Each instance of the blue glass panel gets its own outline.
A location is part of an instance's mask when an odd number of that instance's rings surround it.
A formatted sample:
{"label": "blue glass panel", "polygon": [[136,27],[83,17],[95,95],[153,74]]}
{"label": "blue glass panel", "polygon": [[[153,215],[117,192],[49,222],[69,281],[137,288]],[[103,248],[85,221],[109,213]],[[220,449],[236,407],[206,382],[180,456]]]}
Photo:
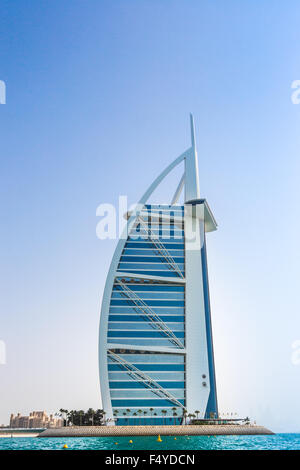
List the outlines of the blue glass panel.
{"label": "blue glass panel", "polygon": [[[120,262],[129,262],[136,263],[134,262],[150,264],[151,263],[166,263],[166,261],[164,257],[160,256],[153,256],[155,257],[149,256],[122,256]],[[184,263],[184,257],[174,257],[173,259],[177,264]]]}
{"label": "blue glass panel", "polygon": [[[111,306],[110,309],[110,313],[121,314],[131,313],[137,315],[144,315],[141,310],[137,307],[134,308],[129,306]],[[183,315],[184,313],[184,308],[182,307],[153,307],[152,310],[159,315],[167,314],[176,315],[174,314]]]}
{"label": "blue glass panel", "polygon": [[[150,241],[134,241],[128,240],[126,243],[125,248],[147,248],[156,249],[156,246]],[[176,250],[174,249],[184,250],[184,243],[177,241],[179,242],[174,241],[173,243],[165,244],[163,245],[167,248]]]}
{"label": "blue glass panel", "polygon": [[[183,381],[184,379],[184,372],[178,372],[156,371],[150,371],[152,372],[148,372],[148,374],[153,380],[158,381],[173,381],[171,380],[178,381]],[[128,380],[131,378],[130,377],[125,370],[121,371],[115,371],[109,372],[109,381],[121,381]]]}
{"label": "blue glass panel", "polygon": [[[176,300],[184,300],[184,293],[182,292],[145,292],[139,291],[138,296],[142,299],[147,299],[145,300],[153,299],[157,299]],[[112,299],[124,299],[124,292],[119,291],[117,292],[113,291],[112,295]],[[133,285],[131,289],[132,291],[136,291],[136,290]]]}
{"label": "blue glass panel", "polygon": [[142,219],[152,230],[155,229],[161,228],[166,229],[171,229],[175,228],[179,230],[182,230],[184,226],[184,221],[182,217],[175,218],[178,220],[174,220],[174,217],[172,217],[168,216],[160,219],[157,215],[156,213],[154,217],[143,217]]}
{"label": "blue glass panel", "polygon": [[[157,331],[145,331],[141,330],[137,331],[131,330],[133,331],[118,330],[120,331],[111,330],[113,331],[108,331],[108,337],[123,338],[160,338],[161,336],[165,337],[166,336],[163,332]],[[174,332],[174,335],[178,338],[184,338],[184,332]]]}
{"label": "blue glass panel", "polygon": [[[166,220],[159,221],[158,217],[150,218],[144,217],[143,220],[145,224],[152,232],[161,230],[164,231],[176,230],[181,231],[183,230],[184,222],[180,217],[181,220],[171,221],[170,219],[168,220],[164,219]],[[135,228],[132,230],[136,230],[139,234],[140,228],[140,224],[135,224]],[[141,228],[141,233],[146,233],[144,229],[145,228]]]}
{"label": "blue glass panel", "polygon": [[[151,228],[151,232],[152,232],[151,236],[147,234],[143,231],[141,231],[134,229],[131,231],[129,236],[130,240],[134,240],[139,239],[145,240],[153,238],[153,234],[157,236],[162,239],[169,241],[173,241],[177,239],[180,240],[184,237],[184,231],[182,230],[174,229],[170,227],[170,228],[159,229],[152,226]],[[150,225],[149,228],[150,230]]]}
{"label": "blue glass panel", "polygon": [[[122,381],[118,382],[109,382],[109,387],[112,389],[129,389],[134,388],[132,389],[141,388],[148,388],[142,382],[128,381],[120,382]],[[164,388],[168,389],[185,388],[185,384],[186,383],[182,382],[181,382],[159,381],[158,383]]]}
{"label": "blue glass panel", "polygon": [[[121,353],[120,356],[130,363],[149,364],[156,363],[161,364],[184,364],[184,355],[178,354],[151,353],[143,353],[135,352],[130,354],[126,353]],[[109,356],[108,357],[108,363],[114,363]]]}
{"label": "blue glass panel", "polygon": [[[176,345],[174,344],[166,337],[161,336],[161,338],[109,338],[109,344],[115,345],[116,344],[120,344],[128,346],[129,349],[132,345],[145,347],[147,349],[148,346],[156,346],[161,347],[176,348]],[[184,340],[182,339],[181,341],[184,346]]]}
{"label": "blue glass panel", "polygon": [[[165,231],[161,232],[153,230],[153,235],[158,236],[163,244],[165,245],[178,242],[182,242],[184,238],[184,232],[175,232],[174,234],[169,231]],[[129,236],[128,240],[134,242],[147,242],[147,240],[155,246],[149,235],[148,235],[144,232],[139,232],[135,230],[130,233]]]}
{"label": "blue glass panel", "polygon": [[[132,269],[155,270],[167,271],[172,270],[171,266],[167,263],[151,263],[125,262],[120,262],[119,265],[118,269],[120,270],[132,272]],[[178,267],[182,272],[184,268],[184,264],[177,263]]]}
{"label": "blue glass panel", "polygon": [[[152,249],[140,249],[126,248],[125,250],[124,248],[122,255],[125,256],[125,255],[130,256],[154,256],[158,257],[159,255],[161,258],[161,254],[156,250]],[[184,251],[182,250],[178,250],[172,249],[174,250],[168,250],[169,253],[173,258],[180,257],[184,258]]]}
{"label": "blue glass panel", "polygon": [[[155,399],[151,400],[147,399],[142,400],[142,399],[133,400],[128,399],[122,400],[123,399],[115,400],[113,398],[112,402],[112,406],[114,407],[118,407],[122,406],[127,407],[134,407],[143,406],[147,407],[151,406],[152,407],[156,406],[163,407],[170,407],[174,406],[173,402],[168,400],[160,399]],[[183,406],[186,400],[178,400]]]}
{"label": "blue glass panel", "polygon": [[[183,371],[186,369],[185,368],[184,364],[143,364],[135,363],[134,366],[143,371]],[[111,371],[117,371],[124,370],[124,368],[120,365],[115,363],[111,363],[109,364],[108,365],[108,370]]]}
{"label": "blue glass panel", "polygon": [[160,242],[166,247],[164,248],[170,249],[174,248],[174,244],[178,244],[179,243],[183,244],[182,239],[183,238],[179,238],[173,237],[175,238],[160,238]]}
{"label": "blue glass panel", "polygon": [[[145,302],[148,306],[175,307],[184,307],[185,302],[184,301],[176,300],[155,300],[149,299]],[[136,305],[133,301],[127,298],[123,298],[125,299],[112,299],[110,305],[113,306],[126,306],[126,304],[131,305]]]}
{"label": "blue glass panel", "polygon": [[[150,399],[157,398],[157,396],[149,389],[143,388],[145,389],[129,390],[110,390],[110,394],[111,398],[118,399],[132,398],[141,399]],[[172,390],[172,396],[178,399],[184,399],[185,397],[185,393],[184,389],[179,389],[175,390]]]}
{"label": "blue glass panel", "polygon": [[[109,321],[122,322],[132,322],[144,322],[145,320],[143,317],[135,315],[122,315],[118,314],[120,315],[109,315]],[[185,320],[184,316],[175,316],[169,315],[171,316],[166,316],[160,315],[161,320],[168,323],[169,322],[184,322]]]}
{"label": "blue glass panel", "polygon": [[[153,324],[150,320],[145,318],[145,320],[143,323],[139,322],[126,322],[122,323],[118,322],[109,322],[108,326],[108,330],[121,330],[119,329],[126,330],[149,330],[153,331]],[[184,331],[184,324],[182,323],[172,323],[168,322],[167,325],[172,331]]]}

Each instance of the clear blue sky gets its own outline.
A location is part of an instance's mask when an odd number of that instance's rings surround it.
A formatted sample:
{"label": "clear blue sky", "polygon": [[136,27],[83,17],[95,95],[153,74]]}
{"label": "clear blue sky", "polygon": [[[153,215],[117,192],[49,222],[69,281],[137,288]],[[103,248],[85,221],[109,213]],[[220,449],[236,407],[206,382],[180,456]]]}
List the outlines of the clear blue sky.
{"label": "clear blue sky", "polygon": [[[100,304],[106,275],[116,242],[97,240],[96,235],[96,207],[103,202],[116,203],[119,195],[128,195],[129,203],[134,203],[162,168],[189,146],[188,112],[193,111],[196,124],[202,196],[207,198],[219,225],[219,231],[209,235],[208,249],[219,402],[220,410],[248,415],[277,431],[300,431],[299,414],[300,367],[291,363],[292,342],[300,338],[299,257],[299,187],[300,105],[293,105],[290,98],[292,81],[300,78],[300,6],[298,1],[208,0],[50,0],[2,0],[0,16],[0,77],[7,85],[7,105],[0,105],[1,150],[0,169],[1,212],[0,337],[7,346],[7,364],[0,367],[1,396],[0,405],[0,422],[7,423],[10,412],[27,412],[33,409],[85,408],[101,406],[98,381],[97,348]],[[160,197],[169,202],[167,187]]]}

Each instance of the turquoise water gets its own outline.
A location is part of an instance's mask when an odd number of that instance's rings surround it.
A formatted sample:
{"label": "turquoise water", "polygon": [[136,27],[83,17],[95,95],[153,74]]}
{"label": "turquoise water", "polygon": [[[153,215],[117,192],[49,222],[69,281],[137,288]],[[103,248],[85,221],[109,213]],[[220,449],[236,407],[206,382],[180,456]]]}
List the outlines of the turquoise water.
{"label": "turquoise water", "polygon": [[[0,450],[9,449],[16,450],[29,449],[52,450],[58,450],[62,449],[63,445],[67,444],[69,450],[141,450],[230,450],[300,450],[300,434],[279,434],[266,436],[177,436],[176,440],[171,436],[162,436],[162,442],[158,443],[155,436],[125,437],[116,437],[64,438],[0,438]],[[133,440],[133,444],[128,443],[131,438]]]}

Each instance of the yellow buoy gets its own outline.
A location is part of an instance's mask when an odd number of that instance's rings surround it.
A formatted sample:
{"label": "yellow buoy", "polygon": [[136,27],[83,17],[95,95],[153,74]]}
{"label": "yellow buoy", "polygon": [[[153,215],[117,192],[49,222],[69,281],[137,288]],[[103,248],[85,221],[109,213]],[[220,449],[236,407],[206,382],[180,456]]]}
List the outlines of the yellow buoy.
{"label": "yellow buoy", "polygon": [[115,445],[118,445],[117,441],[116,443],[115,441]]}
{"label": "yellow buoy", "polygon": [[161,439],[160,435],[158,435],[157,442],[162,442],[162,439]]}
{"label": "yellow buoy", "polygon": [[133,443],[133,441],[131,440],[129,440],[129,443]]}
{"label": "yellow buoy", "polygon": [[64,449],[67,449],[68,447],[65,443],[63,446]]}
{"label": "yellow buoy", "polygon": [[174,437],[174,441],[175,440],[178,438]]}

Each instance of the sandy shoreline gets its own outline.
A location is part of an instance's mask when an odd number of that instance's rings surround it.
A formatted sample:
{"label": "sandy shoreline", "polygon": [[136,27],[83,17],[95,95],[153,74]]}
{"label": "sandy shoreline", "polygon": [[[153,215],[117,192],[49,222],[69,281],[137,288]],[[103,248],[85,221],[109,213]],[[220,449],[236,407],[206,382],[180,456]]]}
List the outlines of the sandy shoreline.
{"label": "sandy shoreline", "polygon": [[34,437],[38,437],[39,433],[0,433],[0,438],[17,438]]}

